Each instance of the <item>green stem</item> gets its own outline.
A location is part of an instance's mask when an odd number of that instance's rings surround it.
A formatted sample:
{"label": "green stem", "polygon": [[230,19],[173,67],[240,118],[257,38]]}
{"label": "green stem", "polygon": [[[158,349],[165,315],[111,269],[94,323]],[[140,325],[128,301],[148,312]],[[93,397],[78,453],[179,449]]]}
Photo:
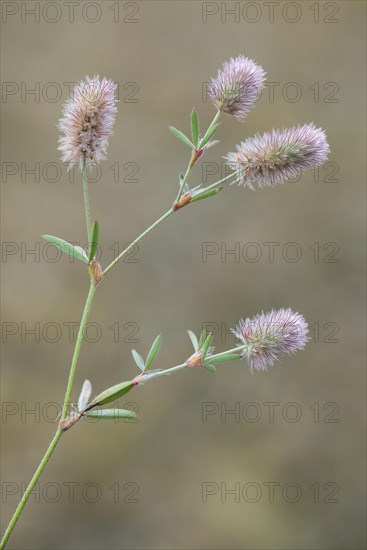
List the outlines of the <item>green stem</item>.
{"label": "green stem", "polygon": [[31,480],[18,505],[6,530],[0,544],[0,550],[3,550],[15,526],[30,495],[32,491],[43,471],[57,444],[63,432],[59,429],[58,429],[49,446],[38,467]]}
{"label": "green stem", "polygon": [[68,412],[68,408],[70,403],[70,398],[74,379],[78,360],[81,347],[83,339],[83,334],[90,310],[92,302],[96,289],[96,287],[93,281],[91,281],[89,291],[85,305],[77,336],[77,338],[70,369],[68,381],[66,390],[64,400],[60,421],[61,423],[66,417]]}
{"label": "green stem", "polygon": [[182,177],[180,188],[176,198],[175,203],[178,203],[183,193],[184,188],[187,181],[188,177],[193,165],[192,163],[193,155],[190,160],[189,164],[183,178]]}
{"label": "green stem", "polygon": [[212,127],[213,126],[217,123],[220,117],[221,113],[221,112],[222,111],[218,110],[213,119],[208,129],[209,131]]}
{"label": "green stem", "polygon": [[[169,375],[177,371],[181,370],[185,368],[196,368],[194,367],[190,367],[186,362],[167,369],[149,373],[149,372],[142,378],[144,382],[149,381],[156,378]],[[238,353],[246,348],[246,344],[241,346],[238,346],[234,348],[221,353],[215,354],[207,358],[209,364],[211,358],[216,358],[223,357],[230,354],[234,354]],[[138,378],[142,375],[138,375],[137,379]]]}
{"label": "green stem", "polygon": [[[174,208],[171,208],[151,225],[132,242],[129,245],[129,246],[120,253],[105,269],[103,272],[103,277],[121,260],[129,254],[132,249],[159,225],[165,220],[172,214],[175,212]],[[202,191],[206,191],[219,185],[230,179],[236,175],[232,172],[231,174],[209,186]]]}
{"label": "green stem", "polygon": [[86,159],[84,155],[82,170],[83,190],[84,200],[85,214],[87,230],[87,239],[88,247],[90,244],[90,235],[91,223],[90,210],[88,190],[87,166]]}
{"label": "green stem", "polygon": [[122,252],[108,265],[103,272],[103,277],[122,259],[127,255],[128,255],[131,250],[146,236],[150,233],[159,225],[165,220],[175,211],[171,208],[157,220],[142,233]]}
{"label": "green stem", "polygon": [[[188,166],[184,176],[181,182],[180,188],[178,194],[176,198],[175,203],[178,203],[183,193],[184,188],[191,170],[195,163],[196,159],[195,154],[196,152],[195,149],[191,158]],[[210,124],[206,133],[207,133],[218,120],[220,116],[221,112],[218,110],[211,123]],[[201,146],[201,145],[199,142],[198,149],[199,151]]]}
{"label": "green stem", "polygon": [[237,173],[233,172],[231,173],[222,179],[212,184],[207,187],[204,188],[200,191],[203,193],[209,190],[213,189],[235,177]]}
{"label": "green stem", "polygon": [[[139,236],[121,253],[107,266],[103,272],[103,277],[122,259],[129,254],[130,251],[147,235],[151,232],[161,223],[166,219],[175,211],[173,207],[169,210],[155,222],[150,226]],[[191,170],[193,166],[192,160],[194,156],[192,156],[184,176],[181,182],[180,188],[177,196],[175,202],[176,205],[182,196],[184,187],[186,183]],[[209,130],[218,120],[220,116],[221,112],[217,111],[208,129]],[[231,177],[233,177],[233,173],[229,176],[207,188],[209,189],[218,185],[225,181]],[[199,146],[200,149],[200,143]]]}
{"label": "green stem", "polygon": [[[41,475],[55,449],[57,444],[63,433],[62,429],[58,428],[51,442],[38,467],[23,495],[15,511],[0,543],[0,550],[3,550],[13,530],[34,487]],[[87,322],[88,316],[96,289],[93,281],[91,284],[79,328],[71,365],[60,422],[66,418],[68,411],[71,393],[83,337],[84,328]]]}

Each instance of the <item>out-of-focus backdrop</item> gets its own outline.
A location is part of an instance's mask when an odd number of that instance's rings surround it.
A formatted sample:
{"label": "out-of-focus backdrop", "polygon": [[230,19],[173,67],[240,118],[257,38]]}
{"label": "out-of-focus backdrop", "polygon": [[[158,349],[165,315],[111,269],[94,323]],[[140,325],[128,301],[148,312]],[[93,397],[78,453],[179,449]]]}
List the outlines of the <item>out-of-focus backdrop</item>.
{"label": "out-of-focus backdrop", "polygon": [[129,259],[113,271],[97,291],[72,393],[75,401],[86,376],[98,392],[137,373],[130,354],[133,347],[145,355],[158,332],[164,336],[158,367],[165,368],[183,361],[191,351],[186,328],[199,332],[204,322],[212,326],[218,351],[234,346],[230,329],[239,318],[285,306],[303,313],[311,327],[311,340],[305,350],[264,372],[251,375],[244,361],[220,367],[216,375],[192,369],[154,382],[130,393],[121,403],[139,411],[139,423],[80,422],[61,441],[26,508],[8,545],[14,549],[261,549],[265,548],[356,549],[364,548],[364,324],[363,305],[364,262],[364,79],[365,3],[360,1],[300,2],[104,1],[92,2],[2,2],[2,96],[3,350],[3,414],[2,527],[6,524],[55,430],[55,420],[64,392],[75,337],[89,283],[81,263],[58,258],[39,236],[47,232],[84,245],[85,231],[80,174],[67,172],[59,159],[57,123],[71,83],[93,74],[109,77],[119,84],[119,111],[106,160],[90,185],[92,216],[100,221],[103,265],[170,206],[177,190],[179,173],[188,163],[188,150],[167,131],[170,124],[188,132],[191,107],[197,107],[203,127],[209,123],[215,111],[205,95],[205,84],[226,59],[244,53],[267,71],[267,87],[244,124],[224,115],[219,135],[220,142],[193,171],[192,185],[220,178],[222,157],[248,135],[312,121],[326,131],[332,151],[327,166],[283,186],[254,192],[231,186],[218,196],[180,211],[145,240]]}

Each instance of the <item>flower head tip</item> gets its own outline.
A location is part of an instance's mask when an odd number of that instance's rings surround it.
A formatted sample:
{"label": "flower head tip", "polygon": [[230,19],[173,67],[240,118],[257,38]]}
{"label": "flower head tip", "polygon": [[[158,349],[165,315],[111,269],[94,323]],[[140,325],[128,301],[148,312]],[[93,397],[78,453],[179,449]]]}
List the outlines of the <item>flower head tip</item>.
{"label": "flower head tip", "polygon": [[64,134],[59,140],[59,149],[62,153],[62,161],[72,164],[78,163],[82,168],[84,158],[89,166],[98,163],[105,158],[109,138],[112,133],[112,129],[117,109],[115,95],[117,84],[105,78],[102,79],[97,75],[92,78],[87,76],[74,87],[72,94],[64,105],[62,116],[59,123],[59,129]]}
{"label": "flower head tip", "polygon": [[261,136],[258,134],[237,146],[237,152],[228,153],[226,157],[227,164],[236,174],[236,180],[238,184],[252,188],[256,182],[259,187],[273,186],[298,176],[303,170],[315,168],[326,161],[329,151],[329,145],[324,131],[311,123],[289,129],[274,130]]}
{"label": "flower head tip", "polygon": [[287,309],[273,310],[267,314],[262,313],[257,315],[251,319],[241,320],[232,331],[239,340],[241,346],[244,346],[243,356],[247,357],[251,371],[256,370],[260,371],[265,370],[270,366],[284,354],[290,355],[294,353],[299,349],[303,349],[308,339],[308,326],[303,316],[294,312],[289,308]]}
{"label": "flower head tip", "polygon": [[216,108],[228,114],[232,115],[239,120],[244,120],[249,110],[257,98],[264,85],[265,73],[263,69],[252,60],[241,55],[236,58],[232,58],[227,62],[224,63],[222,68],[218,72],[216,78],[212,78],[208,88],[208,94]]}

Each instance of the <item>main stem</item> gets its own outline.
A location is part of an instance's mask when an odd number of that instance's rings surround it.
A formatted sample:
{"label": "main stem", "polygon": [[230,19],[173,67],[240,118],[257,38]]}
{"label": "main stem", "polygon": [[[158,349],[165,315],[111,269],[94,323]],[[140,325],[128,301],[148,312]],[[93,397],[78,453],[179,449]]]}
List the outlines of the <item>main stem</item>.
{"label": "main stem", "polygon": [[[3,550],[14,528],[33,489],[41,475],[55,449],[57,444],[63,433],[62,429],[58,428],[51,442],[38,467],[22,497],[15,511],[0,543],[0,550]],[[67,387],[60,421],[64,420],[67,415],[74,378],[79,355],[83,338],[83,334],[87,321],[92,302],[96,288],[92,281],[89,291],[78,332],[77,338],[72,360]]]}
{"label": "main stem", "polygon": [[[23,495],[15,511],[0,543],[0,550],[3,550],[11,534],[34,487],[42,473],[55,449],[57,444],[63,433],[59,426],[37,469]],[[96,288],[93,280],[91,280],[88,294],[79,328],[71,364],[60,421],[61,422],[66,418],[68,411],[73,384],[83,338],[83,334],[91,307]],[[90,211],[88,191],[87,168],[86,158],[84,157],[83,161],[82,172],[84,203],[87,230],[88,246],[90,241]]]}
{"label": "main stem", "polygon": [[65,394],[64,401],[60,421],[61,422],[66,418],[68,411],[73,383],[81,347],[83,339],[83,334],[91,307],[93,298],[96,290],[96,287],[93,281],[91,281],[89,291],[85,305],[82,317],[79,328],[75,347],[71,365],[69,375],[67,386]]}
{"label": "main stem", "polygon": [[[13,530],[34,487],[41,475],[55,449],[57,444],[63,433],[62,429],[58,428],[38,467],[20,501],[13,515],[1,541],[0,546],[0,550],[3,550]],[[91,281],[89,290],[78,332],[76,343],[71,364],[69,375],[60,421],[61,422],[66,418],[68,411],[72,389],[83,338],[83,334],[91,307],[96,288],[95,283]],[[105,274],[125,256],[129,253],[132,248],[174,212],[173,207],[162,216],[148,228],[107,267],[104,273]],[[87,227],[90,226],[90,216],[85,161],[83,164],[83,183],[84,199]]]}
{"label": "main stem", "polygon": [[43,471],[57,444],[63,432],[59,429],[58,429],[51,442],[36,471],[33,476],[17,507],[7,528],[1,541],[0,545],[0,549],[3,550],[14,528],[16,523],[19,518],[26,503],[32,491]]}

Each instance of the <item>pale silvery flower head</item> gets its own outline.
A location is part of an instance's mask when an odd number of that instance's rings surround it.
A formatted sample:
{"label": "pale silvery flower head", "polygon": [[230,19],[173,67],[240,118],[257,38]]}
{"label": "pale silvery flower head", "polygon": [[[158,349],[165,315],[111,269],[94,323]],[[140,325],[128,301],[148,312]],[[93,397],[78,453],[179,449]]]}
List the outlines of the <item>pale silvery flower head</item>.
{"label": "pale silvery flower head", "polygon": [[329,151],[329,145],[324,131],[311,123],[289,129],[275,130],[262,135],[258,134],[237,146],[237,152],[228,153],[226,157],[227,165],[236,172],[236,180],[238,184],[252,188],[254,183],[261,187],[274,186],[295,177],[299,176],[302,171],[315,168],[326,161]]}
{"label": "pale silvery flower head", "polygon": [[254,369],[259,371],[266,370],[270,366],[284,354],[290,355],[300,349],[303,349],[307,341],[308,326],[303,316],[288,309],[273,310],[267,314],[261,313],[250,319],[241,320],[232,331],[241,343],[239,344],[246,346],[243,352],[243,356],[247,357],[251,371]]}
{"label": "pale silvery flower head", "polygon": [[82,165],[85,157],[88,165],[96,164],[105,158],[109,135],[111,135],[117,109],[115,96],[116,84],[104,77],[101,81],[97,74],[92,79],[88,76],[74,87],[72,94],[64,105],[62,118],[59,123],[59,130],[65,134],[59,140],[59,149],[62,153],[62,161],[69,163]]}
{"label": "pale silvery flower head", "polygon": [[218,72],[216,78],[212,78],[208,88],[208,94],[216,108],[228,114],[232,115],[239,120],[243,120],[251,107],[258,97],[260,92],[264,86],[265,74],[264,70],[252,60],[241,55],[236,58],[231,58],[230,61],[224,63],[222,68]]}

